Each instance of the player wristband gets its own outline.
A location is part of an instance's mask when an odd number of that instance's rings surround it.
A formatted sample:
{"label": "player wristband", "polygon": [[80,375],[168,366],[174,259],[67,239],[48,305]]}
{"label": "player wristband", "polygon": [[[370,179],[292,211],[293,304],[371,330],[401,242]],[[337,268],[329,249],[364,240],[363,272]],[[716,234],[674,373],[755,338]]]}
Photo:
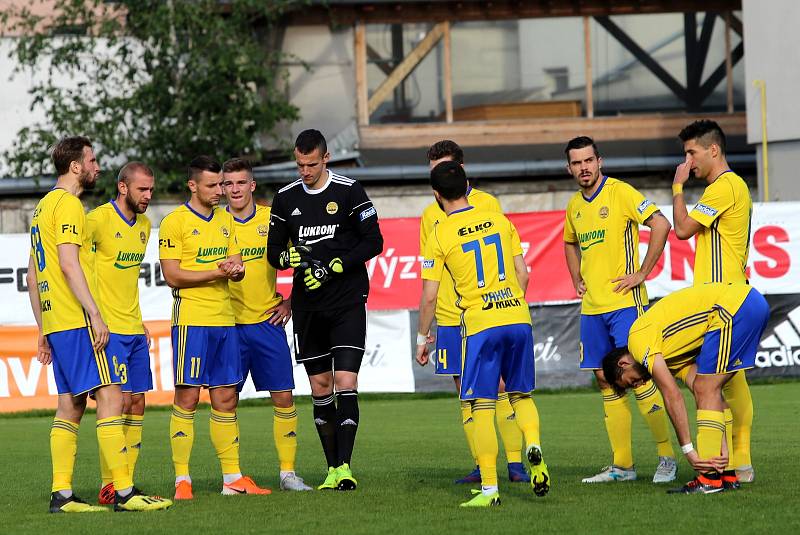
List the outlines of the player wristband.
{"label": "player wristband", "polygon": [[417,335],[417,345],[423,345],[427,344],[428,335],[418,334]]}
{"label": "player wristband", "polygon": [[689,443],[681,446],[681,450],[684,455],[687,455],[693,451],[694,451],[694,447],[692,442]]}
{"label": "player wristband", "polygon": [[673,196],[675,196],[683,193],[683,184],[679,183],[676,183],[672,185],[672,192]]}

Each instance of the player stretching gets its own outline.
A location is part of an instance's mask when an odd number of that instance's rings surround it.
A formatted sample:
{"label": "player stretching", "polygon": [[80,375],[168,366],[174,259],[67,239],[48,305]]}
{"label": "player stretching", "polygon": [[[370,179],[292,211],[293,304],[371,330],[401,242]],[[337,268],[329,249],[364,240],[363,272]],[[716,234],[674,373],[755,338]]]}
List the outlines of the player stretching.
{"label": "player stretching", "polygon": [[[735,471],[726,469],[732,445],[731,423],[724,413],[728,407],[721,391],[736,373],[754,367],[757,347],[769,317],[769,305],[758,291],[746,284],[707,283],[677,291],[663,298],[635,321],[630,331],[628,348],[616,349],[603,359],[604,374],[621,394],[626,388],[638,386],[652,379],[661,391],[683,452],[691,464],[700,474],[683,487],[669,491],[673,493],[711,493],[739,487]],[[692,444],[684,401],[673,375],[680,377],[694,394],[697,407],[697,452]]]}
{"label": "player stretching", "polygon": [[358,485],[349,467],[359,422],[357,379],[364,351],[366,332],[366,307],[369,285],[365,262],[382,251],[383,244],[376,211],[361,185],[355,181],[334,173],[326,168],[329,155],[325,138],[318,130],[305,130],[297,136],[294,153],[300,178],[278,191],[273,199],[267,252],[270,263],[278,269],[294,268],[292,307],[296,362],[303,364],[309,377],[313,400],[314,419],[327,462],[328,474],[319,489],[353,490]]}
{"label": "player stretching", "polygon": [[416,353],[419,360],[428,353],[427,343],[433,340],[429,334],[443,272],[446,268],[452,275],[462,314],[462,331],[465,336],[460,398],[472,404],[475,448],[480,470],[482,487],[470,501],[460,504],[465,507],[486,507],[500,504],[496,463],[498,445],[494,423],[499,380],[503,378],[517,422],[523,433],[533,489],[537,496],[544,496],[550,488],[549,474],[542,458],[538,412],[530,394],[535,384],[533,341],[530,313],[524,296],[528,281],[528,275],[516,229],[502,214],[479,210],[469,205],[467,197],[468,182],[463,169],[458,163],[450,161],[438,164],[430,173],[435,198],[447,215],[433,230],[427,242],[423,264],[423,293],[421,301]]}
{"label": "player stretching", "polygon": [[26,278],[33,312],[40,330],[38,360],[44,364],[53,363],[58,396],[58,404],[50,435],[50,445],[53,468],[53,483],[49,510],[53,513],[102,512],[108,509],[89,505],[73,494],[72,483],[79,425],[85,410],[87,394],[92,392],[97,404],[97,436],[100,453],[110,471],[115,491],[114,497],[115,511],[138,511],[165,509],[173,503],[169,500],[144,495],[134,487],[126,456],[126,441],[123,429],[123,395],[119,385],[126,370],[105,350],[109,337],[109,330],[91,293],[79,259],[86,223],[83,207],[78,197],[82,192],[93,188],[100,171],[90,140],[84,137],[69,137],[61,140],[53,149],[52,156],[58,176],[56,186],[36,205],[31,226],[31,254]]}
{"label": "player stretching", "polygon": [[[679,137],[684,145],[686,160],[676,168],[673,186],[673,216],[676,235],[684,240],[697,236],[693,281],[697,285],[712,282],[747,283],[745,271],[749,251],[752,205],[749,189],[743,179],[730,169],[726,160],[726,139],[721,129],[714,121],[702,120],[690,124],[680,132]],[[735,469],[740,482],[752,482],[755,478],[751,461],[750,444],[753,416],[753,403],[745,372],[740,371],[724,384],[724,394],[731,412],[725,416],[732,419],[733,431],[733,451],[730,457],[731,466]],[[688,213],[682,187],[692,174],[708,184],[694,209]]]}
{"label": "player stretching", "polygon": [[295,472],[295,461],[297,446],[297,414],[292,395],[294,385],[292,361],[284,327],[291,316],[290,301],[283,299],[276,289],[277,272],[268,262],[266,256],[266,239],[269,227],[270,208],[256,205],[252,196],[256,186],[250,162],[244,159],[234,158],[223,163],[223,187],[228,203],[227,210],[233,216],[243,263],[247,265],[247,278],[240,282],[228,281],[241,351],[241,369],[243,380],[237,388],[240,392],[249,373],[257,391],[269,391],[274,406],[273,435],[280,465],[280,489],[293,491],[312,491]]}
{"label": "player stretching", "polygon": [[[145,393],[153,388],[150,364],[149,335],[143,323],[139,302],[139,267],[144,257],[151,228],[150,220],[144,215],[152,196],[154,185],[154,173],[148,166],[140,162],[129,162],[120,169],[117,182],[117,198],[88,213],[82,253],[86,253],[88,283],[111,333],[105,352],[119,370],[123,397],[123,430],[126,442],[128,468],[132,477],[141,447],[143,418],[145,406]],[[98,503],[114,504],[113,477],[104,457],[100,456],[102,484]]]}
{"label": "player stretching", "polygon": [[[449,272],[443,271],[436,306],[436,322],[437,326],[435,339],[436,347],[433,360],[436,375],[449,375],[453,377],[457,391],[460,390],[461,358],[462,341],[460,323],[461,310],[456,306],[457,298]],[[515,420],[513,409],[501,379],[496,411],[496,423],[502,438],[508,464],[508,477],[511,482],[530,482],[521,462],[522,434]],[[476,457],[473,437],[474,423],[470,401],[462,400],[461,404],[462,424],[476,468],[470,473],[455,483],[479,483],[481,479]],[[463,166],[463,152],[459,145],[449,140],[442,140],[431,146],[427,154],[430,170],[443,161],[454,161]],[[434,226],[447,217],[437,202],[433,202],[423,211],[420,229],[420,256],[424,253],[427,240]],[[469,203],[477,209],[501,213],[500,204],[494,196],[468,185],[467,196]],[[425,365],[428,358],[419,363]]]}
{"label": "player stretching", "polygon": [[[661,255],[670,229],[670,224],[653,203],[628,184],[601,174],[602,160],[592,138],[583,136],[571,139],[565,150],[568,171],[575,179],[580,189],[570,200],[566,209],[564,235],[566,261],[578,296],[582,298],[580,325],[580,369],[593,370],[602,395],[606,429],[612,449],[613,463],[594,476],[583,479],[584,484],[635,480],[637,476],[633,462],[631,442],[631,414],[627,398],[614,392],[603,375],[602,358],[613,348],[626,346],[628,332],[633,321],[644,312],[648,299],[644,282]],[[659,463],[653,478],[654,484],[675,480],[677,468],[661,396],[650,381],[634,389],[638,409],[647,423],[656,442]],[[647,253],[640,267],[639,260],[639,224],[650,226],[651,232]]]}
{"label": "player stretching", "polygon": [[239,463],[239,430],[236,412],[238,398],[235,387],[241,380],[240,354],[227,280],[242,281],[244,273],[232,215],[217,206],[222,193],[221,165],[207,156],[197,156],[189,165],[190,200],[173,211],[162,220],[159,233],[160,260],[165,280],[173,288],[172,333],[173,366],[175,377],[174,403],[170,424],[170,440],[176,476],[176,500],[193,498],[189,464],[194,437],[194,418],[201,387],[208,387],[211,402],[210,435],[223,471],[223,494],[269,494],[271,490],[259,488],[252,479],[241,474]]}

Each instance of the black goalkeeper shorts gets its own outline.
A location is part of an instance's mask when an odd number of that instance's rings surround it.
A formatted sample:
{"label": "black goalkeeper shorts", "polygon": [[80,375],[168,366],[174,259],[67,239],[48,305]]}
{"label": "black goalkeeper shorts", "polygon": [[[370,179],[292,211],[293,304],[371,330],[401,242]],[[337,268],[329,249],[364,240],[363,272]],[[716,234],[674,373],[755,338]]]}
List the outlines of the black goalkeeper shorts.
{"label": "black goalkeeper shorts", "polygon": [[315,375],[333,370],[358,372],[363,358],[366,334],[366,306],[361,304],[334,309],[314,311],[298,310],[293,312],[293,323],[295,358],[296,362],[304,364],[308,375]]}

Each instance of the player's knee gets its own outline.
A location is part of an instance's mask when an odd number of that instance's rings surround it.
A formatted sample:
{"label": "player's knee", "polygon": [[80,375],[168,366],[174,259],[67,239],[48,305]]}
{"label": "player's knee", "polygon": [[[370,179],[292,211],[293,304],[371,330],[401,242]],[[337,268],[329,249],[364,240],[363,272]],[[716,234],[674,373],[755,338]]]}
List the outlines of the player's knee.
{"label": "player's knee", "polygon": [[599,389],[610,389],[611,386],[606,380],[602,370],[598,369],[594,371],[595,376]]}
{"label": "player's knee", "polygon": [[270,396],[275,407],[280,408],[290,408],[293,404],[293,397],[291,391],[282,391],[280,392],[270,392]]}
{"label": "player's knee", "polygon": [[340,371],[335,374],[335,382],[337,391],[348,390],[357,390],[357,373],[344,371]]}
{"label": "player's knee", "polygon": [[70,421],[75,423],[79,423],[85,411],[86,405],[86,394],[74,397],[70,395],[59,395],[57,409],[55,416],[60,419]]}
{"label": "player's knee", "polygon": [[183,409],[189,411],[194,411],[196,408],[199,401],[200,389],[196,387],[176,387],[174,397],[174,404]]}
{"label": "player's knee", "polygon": [[129,410],[128,414],[140,415],[144,415],[145,405],[145,398],[144,394],[136,394],[131,396]]}
{"label": "player's knee", "polygon": [[210,390],[210,399],[212,407],[215,410],[223,412],[235,412],[238,402],[238,396],[235,388],[231,387],[219,387]]}
{"label": "player's knee", "polygon": [[118,385],[109,385],[98,388],[92,393],[97,403],[98,411],[102,411],[111,414],[122,414],[124,406],[124,397],[122,392]]}

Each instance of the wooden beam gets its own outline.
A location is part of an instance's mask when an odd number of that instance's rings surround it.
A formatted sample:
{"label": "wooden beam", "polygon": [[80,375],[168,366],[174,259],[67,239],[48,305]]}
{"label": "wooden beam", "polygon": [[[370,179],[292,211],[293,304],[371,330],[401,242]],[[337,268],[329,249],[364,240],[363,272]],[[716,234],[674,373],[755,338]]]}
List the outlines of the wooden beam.
{"label": "wooden beam", "polygon": [[369,125],[367,72],[366,29],[365,22],[361,21],[355,24],[354,33],[354,56],[355,70],[357,121],[359,125]]}
{"label": "wooden beam", "polygon": [[444,32],[444,23],[438,23],[432,28],[421,42],[394,68],[392,72],[378,87],[368,101],[367,109],[369,114],[372,114],[389,95],[412,71],[427,55],[440,40]]}
{"label": "wooden beam", "polygon": [[389,75],[392,71],[392,67],[389,66],[390,60],[383,58],[368,42],[366,45],[366,54],[368,59],[373,62],[374,65],[382,71],[385,75]]}
{"label": "wooden beam", "polygon": [[584,37],[584,55],[585,77],[585,87],[586,117],[590,118],[594,117],[593,93],[592,52],[590,19],[587,15],[583,17]]}
{"label": "wooden beam", "polygon": [[451,43],[450,22],[444,22],[443,45],[443,88],[445,108],[445,119],[447,123],[453,123],[452,82]]}

